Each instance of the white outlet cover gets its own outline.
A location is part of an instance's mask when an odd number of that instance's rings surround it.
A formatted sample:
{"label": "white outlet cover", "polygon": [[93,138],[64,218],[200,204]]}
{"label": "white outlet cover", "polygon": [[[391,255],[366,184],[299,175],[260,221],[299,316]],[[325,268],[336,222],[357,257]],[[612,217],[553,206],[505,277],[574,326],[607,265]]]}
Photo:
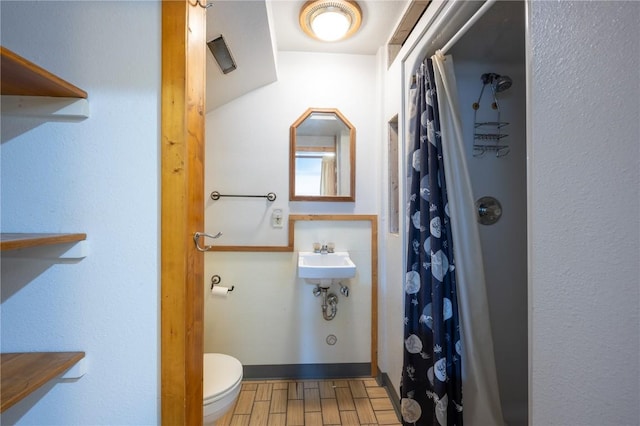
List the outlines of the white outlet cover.
{"label": "white outlet cover", "polygon": [[274,209],[271,216],[271,221],[272,227],[277,228],[283,228],[284,224],[283,211],[282,209]]}

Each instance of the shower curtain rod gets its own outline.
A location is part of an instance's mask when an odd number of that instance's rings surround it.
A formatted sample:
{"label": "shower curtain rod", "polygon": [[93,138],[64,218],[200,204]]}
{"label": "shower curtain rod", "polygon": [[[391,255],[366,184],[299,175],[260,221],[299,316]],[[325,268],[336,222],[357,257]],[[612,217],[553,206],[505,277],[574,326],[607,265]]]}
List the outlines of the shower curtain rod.
{"label": "shower curtain rod", "polygon": [[450,48],[474,25],[477,20],[481,18],[484,14],[497,0],[487,0],[463,26],[456,33],[439,51],[440,51],[442,55],[445,55]]}

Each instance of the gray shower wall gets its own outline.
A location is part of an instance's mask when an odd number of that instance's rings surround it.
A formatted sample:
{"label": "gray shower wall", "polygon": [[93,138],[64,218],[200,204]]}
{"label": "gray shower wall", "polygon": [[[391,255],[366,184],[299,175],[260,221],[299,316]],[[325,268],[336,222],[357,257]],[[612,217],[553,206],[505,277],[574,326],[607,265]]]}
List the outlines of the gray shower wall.
{"label": "gray shower wall", "polygon": [[[527,251],[526,220],[526,92],[524,64],[512,63],[493,63],[489,61],[465,61],[463,57],[457,57],[454,49],[451,53],[454,59],[460,111],[463,125],[466,158],[475,199],[485,196],[495,197],[502,205],[503,216],[493,225],[479,225],[483,256],[500,396],[505,420],[510,426],[527,424]],[[473,157],[474,116],[472,104],[477,101],[482,86],[481,75],[489,72],[510,76],[514,82],[511,88],[497,95],[502,120],[510,123],[501,130],[508,136],[500,140],[500,145],[509,145],[510,150],[507,156],[497,158],[494,152],[487,152],[481,157]],[[477,117],[487,120],[495,120],[495,110],[490,109],[491,93],[486,87]]]}

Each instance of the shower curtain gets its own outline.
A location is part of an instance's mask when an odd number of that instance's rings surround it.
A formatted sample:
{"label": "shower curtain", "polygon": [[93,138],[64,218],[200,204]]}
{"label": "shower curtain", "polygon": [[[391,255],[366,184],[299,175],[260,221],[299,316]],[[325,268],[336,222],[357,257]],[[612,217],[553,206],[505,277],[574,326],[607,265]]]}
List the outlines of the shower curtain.
{"label": "shower curtain", "polygon": [[[441,160],[439,180],[445,189],[445,214],[447,235],[453,243],[453,250],[456,260],[452,283],[452,300],[441,304],[443,316],[433,314],[426,305],[422,314],[413,301],[432,297],[428,292],[428,287],[417,288],[428,275],[415,264],[416,248],[420,254],[420,245],[415,248],[415,235],[421,232],[415,225],[417,202],[431,210],[431,205],[422,201],[422,196],[432,197],[431,187],[420,183],[421,165],[413,160],[408,169],[413,172],[409,179],[410,223],[408,239],[407,274],[405,285],[405,362],[403,370],[401,404],[404,424],[429,425],[462,424],[462,403],[457,398],[457,387],[449,394],[435,398],[432,390],[415,392],[415,380],[426,376],[417,376],[412,362],[421,363],[415,353],[418,342],[411,331],[426,332],[425,346],[417,353],[422,358],[430,356],[429,352],[444,351],[441,345],[435,346],[429,339],[429,333],[436,328],[420,328],[421,320],[436,322],[452,322],[456,290],[459,310],[459,332],[461,341],[455,340],[455,356],[461,369],[462,391],[464,395],[464,423],[468,426],[504,425],[501,411],[491,333],[480,242],[475,213],[475,204],[466,161],[452,56],[444,56],[438,51],[431,59],[424,62],[417,76],[417,87],[411,89],[410,97],[418,102],[410,106],[410,144],[414,144],[411,160],[416,159],[416,150],[420,143],[421,115],[418,111],[420,97],[434,96],[429,105],[437,120],[426,123],[427,137],[430,131],[436,138],[436,153]],[[432,248],[421,254],[433,264]],[[447,358],[446,367],[454,371],[454,357]],[[427,384],[433,387],[430,369],[427,365]],[[429,149],[417,157],[423,156],[434,151],[429,142]],[[430,418],[424,416],[423,407],[431,411]],[[450,269],[454,268],[453,258],[448,258]],[[451,317],[449,317],[447,305],[451,302]],[[419,270],[420,281],[414,280]],[[454,407],[455,417],[449,416]],[[431,247],[431,237],[426,235]],[[455,375],[456,383],[461,377]]]}
{"label": "shower curtain", "polygon": [[421,66],[411,91],[409,167],[409,226],[407,259],[405,283],[405,339],[404,362],[401,391],[401,409],[404,424],[431,425],[462,425],[462,366],[453,249],[440,131],[440,121],[432,61],[428,58]]}

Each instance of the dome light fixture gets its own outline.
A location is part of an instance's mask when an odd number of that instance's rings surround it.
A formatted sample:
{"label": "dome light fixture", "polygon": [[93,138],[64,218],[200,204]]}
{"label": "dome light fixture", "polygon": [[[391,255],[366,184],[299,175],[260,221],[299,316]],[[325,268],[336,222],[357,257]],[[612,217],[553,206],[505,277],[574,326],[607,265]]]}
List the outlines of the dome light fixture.
{"label": "dome light fixture", "polygon": [[312,0],[305,3],[301,10],[299,18],[300,25],[303,31],[312,38],[323,41],[331,42],[343,40],[353,35],[359,29],[362,19],[362,13],[360,8],[355,1],[347,0]]}

